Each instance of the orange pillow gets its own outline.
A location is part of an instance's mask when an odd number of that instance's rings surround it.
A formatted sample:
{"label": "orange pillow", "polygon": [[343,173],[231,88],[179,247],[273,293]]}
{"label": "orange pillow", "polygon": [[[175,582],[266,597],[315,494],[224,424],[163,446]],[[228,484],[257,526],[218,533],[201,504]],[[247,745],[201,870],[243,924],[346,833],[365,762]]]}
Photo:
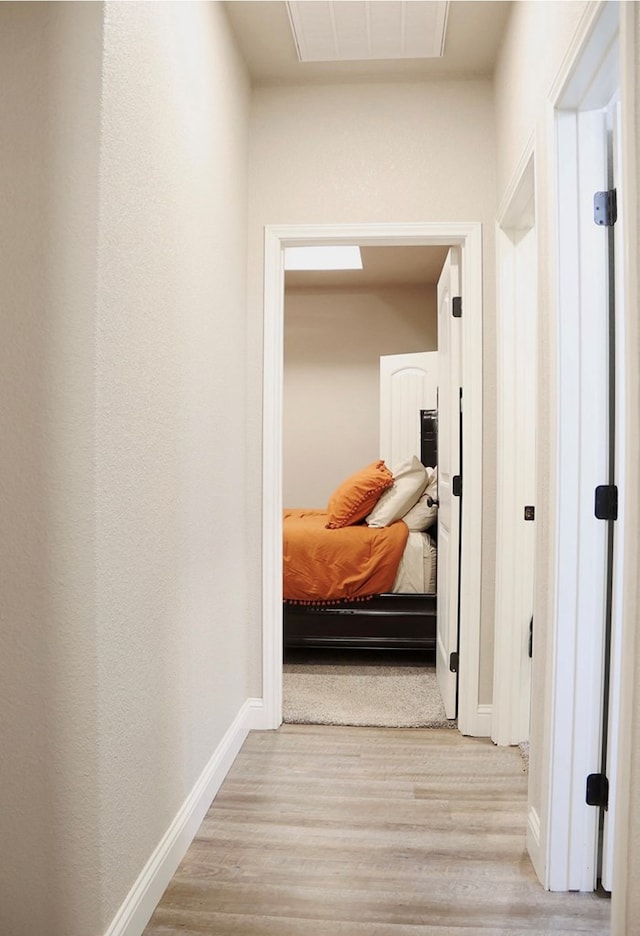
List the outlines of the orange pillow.
{"label": "orange pillow", "polygon": [[393,474],[383,461],[379,460],[367,466],[348,478],[334,491],[329,500],[328,507],[328,521],[325,526],[330,529],[340,528],[357,523],[365,517],[373,508],[384,491],[391,487],[394,482]]}

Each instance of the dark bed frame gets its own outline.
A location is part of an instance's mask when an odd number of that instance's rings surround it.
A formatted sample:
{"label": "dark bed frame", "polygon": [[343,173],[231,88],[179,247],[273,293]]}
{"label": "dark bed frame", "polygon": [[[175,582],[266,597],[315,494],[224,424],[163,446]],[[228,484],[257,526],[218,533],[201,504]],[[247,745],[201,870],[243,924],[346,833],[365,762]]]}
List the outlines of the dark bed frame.
{"label": "dark bed frame", "polygon": [[[352,602],[347,601],[329,605],[283,605],[283,632],[285,648],[322,648],[412,650],[433,650],[436,644],[436,628],[437,598],[435,594],[402,594],[391,593],[375,596],[368,600]],[[426,466],[437,466],[437,410],[420,410],[421,436],[421,461]]]}

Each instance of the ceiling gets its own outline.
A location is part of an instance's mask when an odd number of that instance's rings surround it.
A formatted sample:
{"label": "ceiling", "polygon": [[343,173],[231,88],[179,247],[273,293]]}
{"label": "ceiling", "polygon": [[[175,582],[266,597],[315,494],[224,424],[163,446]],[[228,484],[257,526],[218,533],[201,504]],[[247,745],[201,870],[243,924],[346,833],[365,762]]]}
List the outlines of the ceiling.
{"label": "ceiling", "polygon": [[438,58],[354,61],[299,62],[286,4],[272,0],[227,0],[224,5],[234,33],[254,85],[325,83],[374,80],[378,81],[421,80],[488,76],[492,74],[501,40],[511,7],[509,0],[453,0],[449,3],[444,55]]}
{"label": "ceiling", "polygon": [[448,247],[394,246],[361,247],[363,269],[352,271],[287,271],[285,275],[285,288],[328,288],[337,289],[366,288],[388,286],[411,286],[426,287],[436,283],[448,251]]}
{"label": "ceiling", "polygon": [[[449,0],[443,57],[353,61],[299,62],[286,3],[279,0],[227,0],[224,6],[254,87],[377,81],[423,81],[449,79],[468,79],[491,76],[512,4],[508,0]],[[363,271],[287,272],[286,279],[287,288],[348,288],[390,285],[431,285],[437,282],[447,248],[408,247],[362,247]]]}

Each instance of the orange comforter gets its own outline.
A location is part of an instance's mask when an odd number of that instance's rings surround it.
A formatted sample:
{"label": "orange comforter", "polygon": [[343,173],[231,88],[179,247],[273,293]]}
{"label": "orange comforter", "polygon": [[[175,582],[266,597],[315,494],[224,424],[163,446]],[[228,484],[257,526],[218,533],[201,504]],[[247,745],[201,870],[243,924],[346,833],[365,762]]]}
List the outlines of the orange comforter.
{"label": "orange comforter", "polygon": [[327,512],[318,510],[286,509],[283,518],[283,596],[286,601],[301,603],[320,603],[371,597],[391,590],[408,537],[408,529],[404,521],[398,521],[385,528],[370,528],[364,524],[326,530]]}

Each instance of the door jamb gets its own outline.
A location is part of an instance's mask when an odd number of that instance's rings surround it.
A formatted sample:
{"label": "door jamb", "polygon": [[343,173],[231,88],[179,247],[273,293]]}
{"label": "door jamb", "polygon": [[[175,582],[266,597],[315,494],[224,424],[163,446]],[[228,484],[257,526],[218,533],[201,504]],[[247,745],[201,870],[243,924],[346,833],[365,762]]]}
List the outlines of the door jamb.
{"label": "door jamb", "polygon": [[[621,600],[623,605],[621,641],[625,648],[621,669],[619,706],[620,712],[617,767],[618,779],[617,804],[614,837],[614,889],[612,893],[611,936],[621,936],[630,931],[634,919],[630,862],[638,853],[632,844],[631,819],[637,805],[632,795],[632,754],[639,734],[633,720],[638,698],[638,665],[639,641],[636,627],[640,560],[637,532],[640,526],[639,470],[640,462],[640,437],[636,423],[640,390],[640,376],[635,365],[640,339],[638,315],[631,313],[626,315],[624,325],[626,414],[625,427],[625,533],[624,556],[625,561]],[[640,22],[639,5],[623,3],[620,9],[620,72],[623,138],[622,143],[622,175],[626,201],[623,222],[623,239],[626,249],[624,268],[624,298],[626,310],[637,310],[640,296],[640,283],[637,267],[639,223],[637,166],[638,155],[635,137],[638,97],[637,93],[639,69],[636,48],[636,39]]]}
{"label": "door jamb", "polygon": [[[498,371],[497,381],[498,395],[498,462],[497,485],[496,587],[492,740],[499,745],[512,745],[529,740],[528,728],[530,704],[530,674],[523,673],[522,668],[528,633],[526,629],[533,607],[524,615],[522,581],[514,572],[512,562],[522,560],[518,550],[518,531],[523,520],[524,500],[518,502],[514,486],[514,466],[506,463],[500,440],[510,438],[516,429],[512,421],[521,415],[513,409],[512,402],[515,396],[513,384],[517,371],[517,354],[534,353],[537,362],[537,342],[533,351],[519,343],[517,348],[513,348],[514,335],[512,321],[517,307],[513,294],[503,295],[504,265],[515,256],[514,237],[516,233],[535,232],[537,211],[535,201],[535,137],[531,136],[506,193],[496,226]],[[533,272],[535,279],[530,287],[535,295],[537,291],[537,263]],[[535,374],[536,387],[534,404],[537,409],[537,363]],[[536,424],[529,426],[529,432],[536,432]]]}
{"label": "door jamb", "polygon": [[480,645],[482,515],[482,226],[476,222],[427,223],[308,225],[274,225],[265,227],[264,248],[264,307],[262,525],[263,699],[266,728],[278,728],[282,721],[282,433],[284,304],[284,249],[289,246],[329,244],[459,246],[461,250],[461,289],[464,300],[462,351],[462,371],[465,390],[464,453],[465,495],[463,503],[461,574],[464,582],[460,606],[460,678],[458,726],[461,733],[476,736],[489,736],[492,707],[478,704]]}

